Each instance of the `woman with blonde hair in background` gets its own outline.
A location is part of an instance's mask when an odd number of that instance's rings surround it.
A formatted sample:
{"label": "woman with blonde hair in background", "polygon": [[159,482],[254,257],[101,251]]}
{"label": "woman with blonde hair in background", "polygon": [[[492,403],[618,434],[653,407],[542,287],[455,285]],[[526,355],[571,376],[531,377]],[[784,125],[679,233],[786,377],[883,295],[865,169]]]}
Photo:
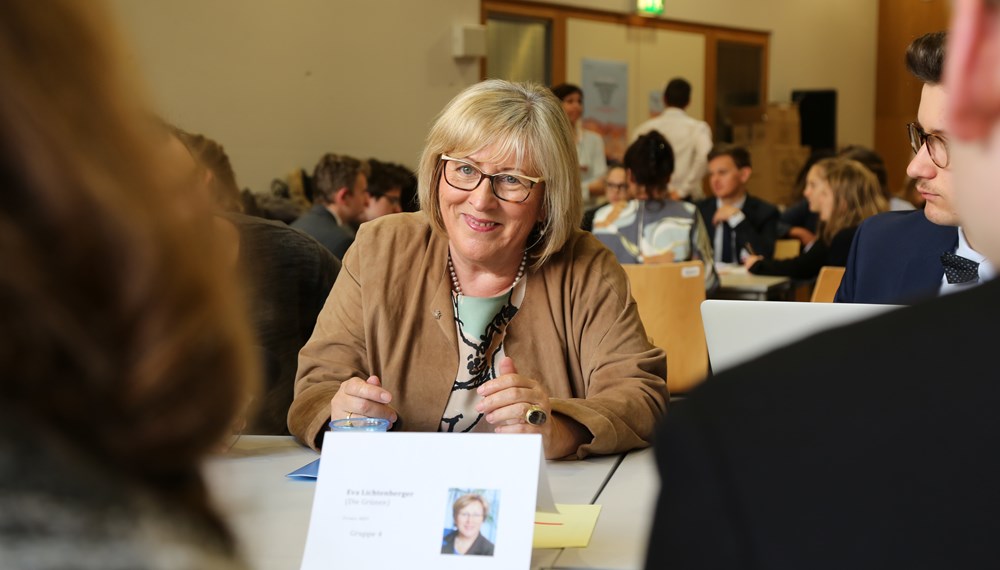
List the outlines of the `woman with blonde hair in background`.
{"label": "woman with blonde hair in background", "polygon": [[14,0],[0,3],[0,265],[0,453],[0,565],[7,568],[239,568],[230,534],[212,508],[199,469],[203,456],[223,439],[257,374],[239,288],[222,271],[210,238],[207,202],[191,191],[191,181],[160,158],[165,140],[124,70],[106,8],[99,2]]}
{"label": "woman with blonde hair in background", "polygon": [[767,275],[781,275],[799,279],[808,279],[816,277],[823,266],[845,266],[853,239],[858,227],[864,219],[889,209],[877,177],[859,161],[843,158],[829,158],[817,162],[808,172],[805,193],[811,211],[819,213],[818,237],[808,249],[798,257],[782,260],[764,259],[760,256],[749,256],[744,263],[751,273]]}

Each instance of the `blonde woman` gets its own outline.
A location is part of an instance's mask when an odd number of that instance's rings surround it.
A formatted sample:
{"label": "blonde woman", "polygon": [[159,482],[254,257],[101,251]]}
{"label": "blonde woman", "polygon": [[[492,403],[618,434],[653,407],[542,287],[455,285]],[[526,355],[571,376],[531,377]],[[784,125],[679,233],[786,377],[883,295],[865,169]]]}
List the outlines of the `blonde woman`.
{"label": "blonde woman", "polygon": [[804,253],[796,258],[781,260],[764,259],[759,256],[749,256],[744,263],[751,273],[766,275],[781,275],[799,279],[816,278],[822,266],[845,266],[853,239],[858,227],[864,219],[888,209],[888,203],[874,174],[860,162],[844,158],[832,158],[819,161],[808,171],[805,193],[811,211],[819,215],[818,237]]}
{"label": "blonde woman", "polygon": [[627,278],[614,256],[590,234],[580,230],[581,200],[573,130],[557,99],[544,87],[493,80],[474,85],[457,95],[442,112],[429,133],[419,168],[420,213],[387,216],[362,225],[309,342],[301,351],[295,397],[289,415],[290,432],[316,448],[328,419],[360,416],[389,418],[395,430],[461,432],[540,433],[548,458],[581,457],[595,453],[614,453],[648,445],[650,433],[666,407],[664,351],[649,344],[629,291]]}

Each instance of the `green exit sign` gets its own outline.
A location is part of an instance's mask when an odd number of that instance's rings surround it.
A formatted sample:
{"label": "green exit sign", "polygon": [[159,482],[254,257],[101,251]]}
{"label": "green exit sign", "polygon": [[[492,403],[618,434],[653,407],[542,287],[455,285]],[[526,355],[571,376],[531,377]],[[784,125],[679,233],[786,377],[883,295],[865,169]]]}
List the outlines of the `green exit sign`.
{"label": "green exit sign", "polygon": [[637,11],[640,15],[647,16],[662,16],[664,12],[664,4],[663,0],[636,0]]}

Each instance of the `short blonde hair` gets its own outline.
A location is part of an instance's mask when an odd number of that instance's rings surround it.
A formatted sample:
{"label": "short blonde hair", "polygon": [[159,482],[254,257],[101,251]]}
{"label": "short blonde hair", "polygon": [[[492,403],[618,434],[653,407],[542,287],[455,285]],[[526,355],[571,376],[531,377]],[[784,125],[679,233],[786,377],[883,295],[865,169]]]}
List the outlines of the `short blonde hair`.
{"label": "short blonde hair", "polygon": [[543,191],[543,210],[542,235],[529,237],[530,255],[534,267],[540,267],[548,257],[561,249],[582,219],[582,200],[577,153],[572,127],[558,99],[546,87],[528,83],[516,83],[500,80],[487,80],[472,86],[459,93],[442,111],[428,134],[418,170],[420,204],[436,231],[446,234],[439,199],[442,153],[464,158],[488,147],[495,147],[497,156],[490,158],[501,159],[513,156],[519,170],[541,176],[545,181],[531,191]]}
{"label": "short blonde hair", "polygon": [[888,203],[883,194],[877,177],[861,163],[853,159],[841,158],[828,158],[817,162],[813,167],[820,171],[820,175],[831,188],[834,203],[832,217],[828,222],[821,222],[820,237],[824,243],[830,244],[837,233],[846,228],[858,226],[865,219],[888,209]]}
{"label": "short blonde hair", "polygon": [[468,505],[478,502],[482,506],[483,512],[483,518],[484,522],[488,518],[489,512],[489,505],[485,498],[482,495],[473,493],[463,495],[456,499],[453,505],[453,518],[457,526],[459,512]]}

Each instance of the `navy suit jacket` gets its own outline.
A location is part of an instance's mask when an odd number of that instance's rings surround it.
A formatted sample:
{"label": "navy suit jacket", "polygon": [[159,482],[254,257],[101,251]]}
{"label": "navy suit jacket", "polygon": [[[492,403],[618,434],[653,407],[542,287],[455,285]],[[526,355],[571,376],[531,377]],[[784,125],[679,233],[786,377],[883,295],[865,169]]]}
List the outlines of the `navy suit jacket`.
{"label": "navy suit jacket", "polygon": [[[748,242],[756,253],[765,257],[769,257],[773,254],[775,242],[778,235],[778,224],[781,214],[775,206],[763,200],[747,195],[742,209],[745,219],[734,228],[737,251]],[[708,230],[710,239],[714,245],[714,239],[716,226],[712,222],[717,209],[717,200],[714,196],[697,202],[697,205]]]}
{"label": "navy suit jacket", "polygon": [[958,243],[957,227],[936,225],[928,220],[922,211],[906,212],[886,212],[865,220],[856,232],[847,263],[845,273],[834,302],[904,304],[935,297],[939,294],[943,273],[940,257],[942,253],[954,251]]}
{"label": "navy suit jacket", "polygon": [[308,234],[325,246],[338,260],[342,260],[348,248],[353,244],[354,236],[338,224],[335,217],[318,201],[314,206],[291,224],[292,227]]}

